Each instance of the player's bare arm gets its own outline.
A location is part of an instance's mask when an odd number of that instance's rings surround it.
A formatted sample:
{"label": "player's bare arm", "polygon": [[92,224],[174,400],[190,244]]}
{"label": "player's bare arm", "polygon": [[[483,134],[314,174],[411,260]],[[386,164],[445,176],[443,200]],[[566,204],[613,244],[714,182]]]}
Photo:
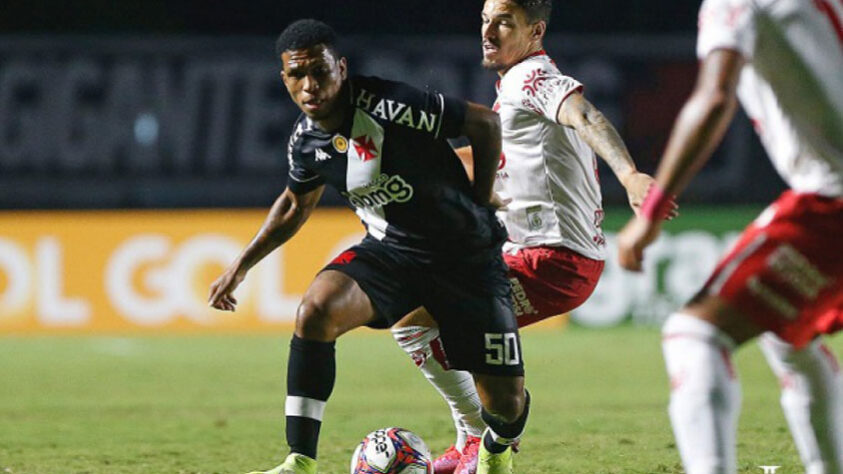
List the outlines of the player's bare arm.
{"label": "player's bare arm", "polygon": [[734,50],[720,49],[711,53],[702,61],[695,90],[680,112],[670,138],[663,158],[656,174],[656,181],[665,192],[674,195],[679,194],[708,159],[722,139],[737,108],[736,88],[744,60],[740,53]]}
{"label": "player's bare arm", "polygon": [[[710,156],[723,137],[737,107],[736,88],[744,60],[740,53],[734,50],[720,49],[711,53],[702,61],[695,90],[682,109],[678,117],[656,176],[656,186],[653,192],[658,193],[656,197],[663,201],[679,194]],[[628,270],[641,271],[644,249],[658,237],[662,219],[639,215],[631,220],[618,235],[619,263]],[[655,203],[656,209],[661,204]]]}
{"label": "player's bare arm", "polygon": [[559,108],[557,115],[557,120],[560,124],[574,128],[583,139],[609,166],[615,175],[627,191],[630,204],[633,210],[637,213],[653,179],[648,175],[638,172],[625,144],[619,134],[607,118],[580,93],[574,93],[563,102]]}
{"label": "player's bare arm", "polygon": [[[466,146],[454,149],[454,151],[461,162],[466,172],[469,181],[473,182],[474,178],[474,166],[471,146]],[[513,199],[502,199],[497,193],[493,193],[491,199],[490,203],[495,209],[502,210],[507,210],[507,206]]]}
{"label": "player's bare arm", "polygon": [[491,110],[478,104],[468,103],[462,134],[467,137],[471,145],[471,152],[473,159],[473,186],[477,202],[490,205],[493,201],[493,187],[501,152],[501,131],[500,120],[497,114]]}
{"label": "player's bare arm", "polygon": [[246,246],[238,257],[211,286],[209,297],[209,305],[217,309],[229,311],[234,311],[237,302],[232,293],[244,279],[248,271],[268,254],[291,238],[301,227],[308,218],[317,204],[324,190],[324,185],[305,194],[297,195],[288,188],[276,199],[260,229],[250,243]]}
{"label": "player's bare arm", "polygon": [[473,162],[471,146],[463,146],[454,150],[457,156],[460,160],[465,170],[469,180],[473,182],[474,176]]}

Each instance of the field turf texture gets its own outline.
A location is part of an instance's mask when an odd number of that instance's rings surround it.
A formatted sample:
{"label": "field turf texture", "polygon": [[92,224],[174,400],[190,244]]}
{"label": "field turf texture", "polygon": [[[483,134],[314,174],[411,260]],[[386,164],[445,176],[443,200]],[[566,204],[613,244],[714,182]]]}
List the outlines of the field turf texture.
{"label": "field turf texture", "polygon": [[[284,457],[283,414],[285,365],[290,333],[270,335],[184,335],[112,337],[73,336],[0,337],[0,473],[237,473],[274,466]],[[660,351],[658,330],[624,326],[605,330],[576,328],[527,330],[523,336],[528,385],[533,395],[533,410],[516,464],[516,473],[682,473],[666,413],[668,387]],[[452,442],[453,430],[447,407],[385,331],[358,330],[341,338],[338,344],[338,378],[325,415],[319,455],[321,474],[344,474],[355,445],[368,431],[385,426],[402,426],[419,433],[438,454]],[[781,474],[802,471],[778,404],[779,390],[757,347],[751,343],[735,356],[744,394],[739,436],[740,473],[758,473],[760,465],[782,465]],[[843,352],[843,337],[830,340],[837,353]]]}

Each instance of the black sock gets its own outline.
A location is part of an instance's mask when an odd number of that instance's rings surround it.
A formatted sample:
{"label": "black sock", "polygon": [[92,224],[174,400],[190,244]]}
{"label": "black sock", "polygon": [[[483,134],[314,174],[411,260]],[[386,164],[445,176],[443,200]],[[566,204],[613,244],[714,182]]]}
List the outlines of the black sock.
{"label": "black sock", "polygon": [[[529,392],[525,390],[525,405],[522,414],[513,423],[508,423],[489,413],[483,408],[481,411],[482,418],[489,428],[486,432],[483,438],[484,447],[491,453],[496,454],[504,452],[515,440],[519,439],[525,427],[529,412],[530,404],[530,396]],[[496,437],[500,437],[499,440],[512,440],[506,443],[496,441]]]}
{"label": "black sock", "polygon": [[483,442],[485,449],[489,452],[494,454],[498,454],[504,452],[509,446],[509,445],[498,443],[493,440],[494,435],[490,431],[486,431],[486,432],[483,438]]}
{"label": "black sock", "polygon": [[290,345],[287,376],[287,394],[286,437],[292,453],[301,453],[316,460],[318,438],[321,425],[321,415],[324,405],[331,393],[335,382],[335,343],[314,341],[302,339],[294,335]]}

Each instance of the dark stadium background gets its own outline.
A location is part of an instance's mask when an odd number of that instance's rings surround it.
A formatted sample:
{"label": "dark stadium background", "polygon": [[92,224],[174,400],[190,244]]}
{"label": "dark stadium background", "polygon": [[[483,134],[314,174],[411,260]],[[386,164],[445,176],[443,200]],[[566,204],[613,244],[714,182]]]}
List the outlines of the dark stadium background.
{"label": "dark stadium background", "polygon": [[[494,77],[477,68],[480,1],[447,0],[407,1],[122,1],[92,0],[76,2],[6,0],[0,8],[0,67],[6,78],[31,75],[31,68],[16,69],[8,65],[22,62],[34,67],[39,78],[0,87],[0,208],[87,208],[262,207],[271,202],[285,178],[284,147],[295,112],[277,79],[272,50],[273,37],[288,23],[300,17],[317,17],[333,25],[344,38],[353,72],[371,72],[433,87],[483,103],[492,103]],[[586,95],[616,123],[642,170],[653,171],[678,107],[691,89],[696,65],[693,53],[697,1],[635,0],[627,1],[557,1],[546,46],[563,70],[586,83]],[[741,116],[723,148],[683,199],[687,203],[759,203],[776,196],[782,186],[764,157],[747,121]],[[157,89],[150,91],[148,65],[161,59],[178,82],[186,63],[196,58],[208,58],[212,85],[203,90],[192,139],[179,122],[158,109]],[[118,110],[103,103],[120,80],[114,70],[124,59],[135,63],[144,96]],[[216,59],[243,71],[258,63],[262,69],[249,77],[265,78],[260,85],[267,120],[242,118],[254,109],[246,97],[253,83],[238,76],[219,86],[226,73]],[[94,78],[74,90],[73,103],[61,109],[46,93],[63,73],[81,68]],[[606,205],[623,205],[624,194],[613,178],[603,178]],[[214,99],[232,105],[224,123],[201,122],[201,117],[216,113]],[[154,145],[131,143],[132,133],[153,132]],[[193,139],[195,146],[175,159],[173,149]],[[104,124],[88,126],[76,116],[89,109],[94,124]],[[325,204],[340,205],[337,195],[326,193]],[[62,138],[60,128],[68,121],[75,127]],[[45,116],[61,125],[42,129]],[[27,108],[38,111],[32,119],[19,111]],[[86,140],[95,131],[111,138]],[[114,144],[98,149],[94,141]],[[395,61],[408,67],[394,68]]]}
{"label": "dark stadium background", "polygon": [[[481,0],[362,0],[331,1],[255,0],[251,1],[151,0],[138,1],[86,0],[70,3],[52,0],[7,0],[4,4],[0,24],[2,31],[28,33],[135,34],[272,35],[294,18],[311,16],[322,19],[345,33],[372,34],[473,34],[477,29]],[[648,0],[606,1],[564,0],[556,2],[551,22],[553,31],[580,34],[608,34],[620,32],[646,34],[691,32],[695,26],[698,3],[694,1]]]}

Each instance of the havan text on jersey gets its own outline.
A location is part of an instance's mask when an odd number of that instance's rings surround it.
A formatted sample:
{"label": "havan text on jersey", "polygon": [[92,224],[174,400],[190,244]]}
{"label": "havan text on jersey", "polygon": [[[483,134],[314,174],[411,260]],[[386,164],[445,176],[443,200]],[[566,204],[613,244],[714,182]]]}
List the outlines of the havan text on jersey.
{"label": "havan text on jersey", "polygon": [[407,104],[391,99],[386,99],[378,97],[374,94],[366,90],[361,88],[355,100],[355,106],[366,111],[375,116],[391,122],[418,130],[424,130],[431,133],[435,132],[440,114],[429,113],[423,110],[416,110]]}

